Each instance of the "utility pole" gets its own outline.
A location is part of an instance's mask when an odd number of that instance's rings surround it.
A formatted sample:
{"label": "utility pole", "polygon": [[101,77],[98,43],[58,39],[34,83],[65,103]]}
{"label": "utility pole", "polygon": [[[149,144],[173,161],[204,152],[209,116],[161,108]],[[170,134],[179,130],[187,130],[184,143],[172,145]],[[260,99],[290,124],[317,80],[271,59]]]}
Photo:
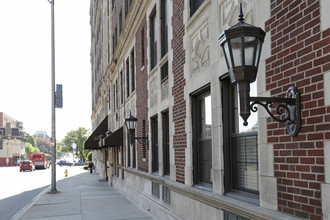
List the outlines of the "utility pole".
{"label": "utility pole", "polygon": [[56,188],[56,144],[55,115],[55,38],[54,17],[54,1],[56,0],[48,0],[51,5],[51,64],[51,95],[51,122],[51,138],[52,156],[51,185],[51,189],[49,193],[53,194],[54,193],[59,193]]}

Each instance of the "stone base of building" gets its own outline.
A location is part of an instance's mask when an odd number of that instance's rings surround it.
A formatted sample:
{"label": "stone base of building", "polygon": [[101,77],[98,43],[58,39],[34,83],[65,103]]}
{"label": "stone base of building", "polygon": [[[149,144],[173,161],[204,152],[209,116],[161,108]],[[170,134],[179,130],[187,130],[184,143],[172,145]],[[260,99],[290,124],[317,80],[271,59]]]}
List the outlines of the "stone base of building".
{"label": "stone base of building", "polygon": [[7,158],[0,158],[0,167],[10,166],[14,166],[13,159],[14,158],[8,158],[8,165],[7,164],[6,160]]}
{"label": "stone base of building", "polygon": [[139,171],[129,168],[123,168],[123,176],[112,176],[109,180],[109,184],[125,195],[130,200],[157,219],[227,219],[233,216],[240,216],[249,219],[296,219],[290,216],[282,214],[278,212],[266,209],[259,206],[238,200],[231,197],[213,193],[211,189],[203,189],[178,183],[167,178]]}

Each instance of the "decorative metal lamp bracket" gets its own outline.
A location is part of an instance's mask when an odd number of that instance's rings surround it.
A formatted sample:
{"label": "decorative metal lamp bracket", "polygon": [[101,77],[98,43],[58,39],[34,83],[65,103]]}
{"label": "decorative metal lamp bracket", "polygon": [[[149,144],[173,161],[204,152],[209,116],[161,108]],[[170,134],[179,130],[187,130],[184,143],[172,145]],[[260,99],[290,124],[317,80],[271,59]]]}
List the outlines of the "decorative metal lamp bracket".
{"label": "decorative metal lamp bracket", "polygon": [[149,146],[148,139],[148,133],[146,137],[134,137],[134,139],[136,139],[141,145],[146,146],[146,149],[150,149],[147,147]]}
{"label": "decorative metal lamp bracket", "polygon": [[[257,104],[261,105],[275,121],[281,122],[285,122],[288,133],[292,136],[296,136],[298,134],[301,127],[301,105],[300,94],[296,87],[292,86],[287,90],[285,98],[258,97],[250,97],[251,105],[250,103],[250,108],[252,112],[256,112],[258,109],[256,105]],[[276,113],[279,117],[276,117],[271,111],[273,103],[280,103],[275,107]],[[282,120],[280,117],[285,111],[285,116]]]}
{"label": "decorative metal lamp bracket", "polygon": [[140,137],[135,137],[133,136],[133,132],[130,131],[129,133],[131,142],[131,145],[135,139],[136,140],[142,145],[146,147],[146,149],[149,149],[148,134],[146,136]]}

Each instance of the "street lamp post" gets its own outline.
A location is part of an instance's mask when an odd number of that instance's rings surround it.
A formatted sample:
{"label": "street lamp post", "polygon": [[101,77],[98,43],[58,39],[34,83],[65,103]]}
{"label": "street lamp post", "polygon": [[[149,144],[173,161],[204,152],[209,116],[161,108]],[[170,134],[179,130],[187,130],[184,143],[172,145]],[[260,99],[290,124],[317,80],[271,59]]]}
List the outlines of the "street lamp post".
{"label": "street lamp post", "polygon": [[53,145],[52,148],[52,166],[51,185],[51,189],[49,193],[58,193],[57,189],[56,188],[56,148],[55,117],[55,41],[54,14],[54,1],[56,0],[48,0],[51,5],[51,63],[52,61],[51,67],[52,71],[51,72],[51,119],[51,132]]}

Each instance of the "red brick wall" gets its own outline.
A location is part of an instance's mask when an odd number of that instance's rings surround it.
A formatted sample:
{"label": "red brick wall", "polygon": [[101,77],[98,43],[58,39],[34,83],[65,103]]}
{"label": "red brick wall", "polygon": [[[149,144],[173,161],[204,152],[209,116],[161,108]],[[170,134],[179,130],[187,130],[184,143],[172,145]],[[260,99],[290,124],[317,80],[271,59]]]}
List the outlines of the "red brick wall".
{"label": "red brick wall", "polygon": [[[135,55],[136,69],[136,104],[137,114],[136,116],[138,120],[137,122],[136,137],[143,137],[143,120],[145,120],[145,132],[148,132],[148,85],[147,87],[148,79],[148,72],[147,74],[148,67],[147,63],[148,63],[146,54],[147,48],[147,24],[146,17],[142,22],[136,35]],[[137,157],[138,169],[142,171],[148,172],[148,152],[137,140]],[[142,62],[142,56],[141,58],[142,50],[142,41],[141,32],[144,28],[144,65]],[[146,159],[147,160],[143,161],[144,154]],[[143,65],[145,67],[142,69]]]}
{"label": "red brick wall", "polygon": [[184,70],[185,56],[183,46],[184,27],[183,20],[184,1],[180,0],[173,0],[173,14],[172,18],[173,36],[172,42],[173,56],[172,71],[174,79],[174,84],[172,89],[172,93],[174,98],[173,117],[173,122],[175,126],[174,131],[173,142],[173,146],[175,154],[176,177],[176,181],[180,183],[184,183],[185,179],[185,149],[187,144],[186,139],[185,127],[186,109],[186,103],[184,99],[184,87],[186,84],[184,77]]}
{"label": "red brick wall", "polygon": [[320,32],[320,0],[271,0],[271,17],[266,23],[266,33],[271,36],[271,57],[266,60],[266,88],[270,91],[271,96],[284,97],[287,89],[292,85],[296,86],[301,94],[302,104],[302,127],[298,136],[292,137],[286,133],[285,124],[272,121],[268,124],[268,141],[274,143],[274,163],[275,175],[278,180],[278,210],[301,218],[312,219],[322,219],[321,184],[324,180],[324,150],[323,141],[330,138],[330,117],[325,115],[330,114],[330,107],[325,107],[324,103],[323,72],[330,70],[330,30]]}

